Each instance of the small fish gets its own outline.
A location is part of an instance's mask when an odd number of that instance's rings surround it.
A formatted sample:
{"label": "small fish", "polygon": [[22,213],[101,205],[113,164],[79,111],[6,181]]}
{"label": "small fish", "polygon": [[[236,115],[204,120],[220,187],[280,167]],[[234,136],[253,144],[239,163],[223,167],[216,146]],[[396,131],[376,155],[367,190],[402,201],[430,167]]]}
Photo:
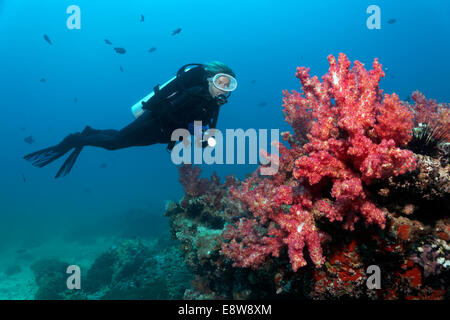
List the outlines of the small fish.
{"label": "small fish", "polygon": [[396,23],[396,19],[394,18],[391,19],[387,21],[388,24],[392,24]]}
{"label": "small fish", "polygon": [[26,178],[22,172],[22,177],[24,184],[26,182]]}
{"label": "small fish", "polygon": [[127,51],[123,48],[118,47],[113,49],[115,50],[115,51],[120,54],[125,54],[126,52]]}
{"label": "small fish", "polygon": [[75,102],[73,103],[77,103],[78,101],[77,97],[75,97],[73,101]]}
{"label": "small fish", "polygon": [[45,83],[46,81],[46,79],[45,78],[41,78],[40,81],[41,83]]}
{"label": "small fish", "polygon": [[149,49],[148,52],[151,53],[155,51],[156,51],[157,48],[155,47],[153,47]]}
{"label": "small fish", "polygon": [[44,34],[44,40],[51,45],[52,45],[52,43],[48,35]]}
{"label": "small fish", "polygon": [[120,71],[123,72],[124,71],[122,66],[120,66]]}
{"label": "small fish", "polygon": [[172,36],[173,36],[180,33],[182,30],[182,28],[178,28],[176,29],[172,32]]}
{"label": "small fish", "polygon": [[260,107],[263,107],[267,105],[267,103],[265,102],[261,102],[257,105]]}
{"label": "small fish", "polygon": [[99,168],[103,168],[101,169],[107,168],[107,164],[105,163],[103,163],[99,165]]}
{"label": "small fish", "polygon": [[15,252],[18,254],[22,254],[28,251],[26,250],[28,249],[20,249]]}
{"label": "small fish", "polygon": [[411,99],[410,95],[408,95],[405,100],[407,102],[411,102]]}
{"label": "small fish", "polygon": [[33,144],[35,142],[32,136],[27,136],[29,137],[24,138],[24,141],[29,144]]}
{"label": "small fish", "polygon": [[112,42],[107,39],[104,39],[104,42],[109,45],[112,45]]}
{"label": "small fish", "polygon": [[256,80],[252,80],[251,83],[251,84],[255,84],[256,82]]}
{"label": "small fish", "polygon": [[140,22],[144,22],[145,18],[144,15],[141,14],[141,17]]}
{"label": "small fish", "polygon": [[24,127],[20,128],[21,131],[25,131],[26,129],[27,128]]}

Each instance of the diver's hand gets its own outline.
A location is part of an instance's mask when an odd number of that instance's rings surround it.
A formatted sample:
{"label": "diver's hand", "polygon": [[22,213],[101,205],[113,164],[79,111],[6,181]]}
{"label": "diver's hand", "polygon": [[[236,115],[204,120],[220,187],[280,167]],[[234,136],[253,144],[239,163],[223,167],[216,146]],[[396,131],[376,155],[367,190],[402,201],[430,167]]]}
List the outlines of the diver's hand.
{"label": "diver's hand", "polygon": [[[214,147],[215,143],[214,139],[214,135],[211,134],[207,131],[203,131],[203,134],[200,136],[196,137],[195,141],[195,145],[198,147],[205,148],[209,146],[212,147]],[[211,138],[214,141],[210,141]]]}

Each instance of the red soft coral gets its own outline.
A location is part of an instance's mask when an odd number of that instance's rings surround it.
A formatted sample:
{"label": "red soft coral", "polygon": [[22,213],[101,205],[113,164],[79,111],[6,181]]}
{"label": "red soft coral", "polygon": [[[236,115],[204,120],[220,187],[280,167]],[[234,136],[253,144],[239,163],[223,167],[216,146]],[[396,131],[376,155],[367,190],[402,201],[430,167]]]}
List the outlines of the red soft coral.
{"label": "red soft coral", "polygon": [[233,266],[246,267],[250,267],[256,269],[263,263],[264,263],[268,255],[272,254],[273,256],[278,257],[281,245],[280,238],[275,236],[278,231],[270,226],[266,236],[261,234],[260,227],[255,219],[247,219],[243,218],[236,223],[234,227],[228,226],[223,234],[224,239],[231,240],[227,243],[223,243],[221,252],[230,258],[234,261]]}
{"label": "red soft coral", "polygon": [[367,224],[375,223],[384,228],[384,216],[381,210],[372,209],[374,205],[367,199],[364,184],[369,184],[378,179],[382,179],[402,174],[415,168],[415,160],[412,152],[398,148],[406,145],[411,138],[411,131],[413,126],[412,115],[400,102],[397,95],[386,95],[382,101],[382,92],[377,86],[384,73],[376,58],[373,64],[373,70],[366,71],[363,64],[357,61],[350,70],[350,60],[343,54],[339,54],[339,64],[333,56],[328,57],[330,64],[329,72],[322,78],[324,82],[318,83],[316,76],[310,79],[306,68],[297,68],[297,76],[301,80],[304,97],[297,98],[300,104],[308,104],[315,116],[308,136],[309,142],[303,147],[307,154],[298,158],[295,162],[294,177],[300,180],[307,178],[310,185],[318,184],[324,179],[330,180],[332,185],[331,194],[341,208],[344,201],[354,201],[352,210],[345,213],[348,217],[346,227],[353,229],[352,221],[356,221],[354,215],[359,212]]}
{"label": "red soft coral", "polygon": [[[357,221],[362,220],[366,225],[375,224],[384,229],[386,212],[371,201],[367,186],[377,180],[405,173],[415,168],[415,159],[412,152],[401,148],[405,146],[411,138],[413,115],[395,94],[384,96],[378,86],[380,80],[384,75],[381,64],[375,59],[372,70],[367,71],[362,63],[355,61],[353,67],[345,54],[340,54],[338,61],[331,55],[327,58],[330,65],[328,73],[322,77],[322,83],[316,76],[310,77],[308,68],[299,67],[296,74],[302,85],[303,93],[284,91],[283,104],[285,119],[294,128],[294,135],[287,133],[282,134],[284,140],[290,143],[291,149],[279,144],[280,156],[263,155],[279,164],[279,171],[271,177],[261,177],[255,174],[244,182],[240,188],[232,188],[231,195],[242,201],[253,218],[234,228],[230,226],[226,232],[226,239],[231,241],[223,243],[222,252],[241,266],[253,266],[262,264],[270,253],[276,257],[283,245],[287,246],[290,261],[294,272],[307,263],[302,251],[307,247],[311,261],[317,266],[324,264],[321,243],[327,236],[316,227],[318,220],[342,223],[343,228],[353,230]],[[243,229],[243,224],[251,224],[251,228]],[[270,243],[267,248],[263,248],[264,243]]]}

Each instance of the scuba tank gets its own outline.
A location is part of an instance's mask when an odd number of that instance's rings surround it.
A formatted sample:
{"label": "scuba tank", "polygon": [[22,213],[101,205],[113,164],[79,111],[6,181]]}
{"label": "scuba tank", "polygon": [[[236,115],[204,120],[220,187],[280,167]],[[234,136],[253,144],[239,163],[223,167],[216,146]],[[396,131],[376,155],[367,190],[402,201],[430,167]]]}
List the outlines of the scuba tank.
{"label": "scuba tank", "polygon": [[[195,63],[185,65],[178,70],[177,75],[173,77],[162,85],[163,86],[157,85],[155,86],[153,91],[140,100],[131,107],[131,111],[136,119],[142,115],[149,106],[158,102],[166,98],[176,95],[177,91],[185,91],[185,86],[182,81],[188,81],[193,80],[198,77],[198,71],[191,75],[186,72],[196,67],[203,66],[200,64],[193,64]],[[164,95],[168,95],[165,97],[160,95],[160,91],[164,91]],[[183,78],[181,77],[187,77],[187,79],[180,80]],[[162,90],[167,87],[169,88],[167,90]],[[172,91],[169,93],[165,91]]]}
{"label": "scuba tank", "polygon": [[[140,100],[131,107],[131,111],[136,119],[144,113],[145,111],[143,108],[143,104],[149,100],[155,95],[155,91],[157,91],[158,90],[154,90],[146,96]],[[157,85],[158,89],[162,89],[163,88],[171,82],[176,79],[176,76],[175,76],[169,80],[161,86]]]}

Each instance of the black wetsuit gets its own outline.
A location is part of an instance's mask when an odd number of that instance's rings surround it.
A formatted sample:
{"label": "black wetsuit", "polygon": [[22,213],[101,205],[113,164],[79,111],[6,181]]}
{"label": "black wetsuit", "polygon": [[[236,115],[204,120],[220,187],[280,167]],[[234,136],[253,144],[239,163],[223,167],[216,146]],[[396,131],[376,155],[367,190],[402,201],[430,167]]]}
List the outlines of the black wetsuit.
{"label": "black wetsuit", "polygon": [[58,145],[35,152],[25,156],[26,160],[32,161],[35,166],[42,167],[55,160],[74,148],[75,149],[58,172],[56,177],[69,173],[79,154],[84,146],[94,146],[112,150],[120,149],[135,146],[146,146],[158,143],[167,143],[170,151],[176,143],[171,141],[171,135],[174,130],[180,128],[188,128],[190,123],[197,121],[202,121],[202,125],[215,128],[218,117],[220,105],[224,103],[213,97],[209,93],[205,70],[202,65],[195,65],[185,72],[187,65],[180,69],[176,78],[159,90],[159,85],[154,88],[155,93],[153,97],[143,104],[144,113],[131,123],[120,130],[109,129],[105,130],[96,130],[88,126],[80,133],[70,134]]}
{"label": "black wetsuit", "polygon": [[205,72],[202,66],[198,66],[186,71],[181,71],[176,79],[159,90],[155,86],[155,95],[143,105],[144,112],[141,116],[121,130],[95,130],[88,127],[85,132],[73,139],[75,146],[94,146],[112,150],[135,146],[146,146],[158,143],[168,143],[171,150],[171,133],[178,128],[188,128],[189,124],[196,120],[211,128],[215,128],[219,111],[219,104],[211,95],[208,90],[208,85]]}

